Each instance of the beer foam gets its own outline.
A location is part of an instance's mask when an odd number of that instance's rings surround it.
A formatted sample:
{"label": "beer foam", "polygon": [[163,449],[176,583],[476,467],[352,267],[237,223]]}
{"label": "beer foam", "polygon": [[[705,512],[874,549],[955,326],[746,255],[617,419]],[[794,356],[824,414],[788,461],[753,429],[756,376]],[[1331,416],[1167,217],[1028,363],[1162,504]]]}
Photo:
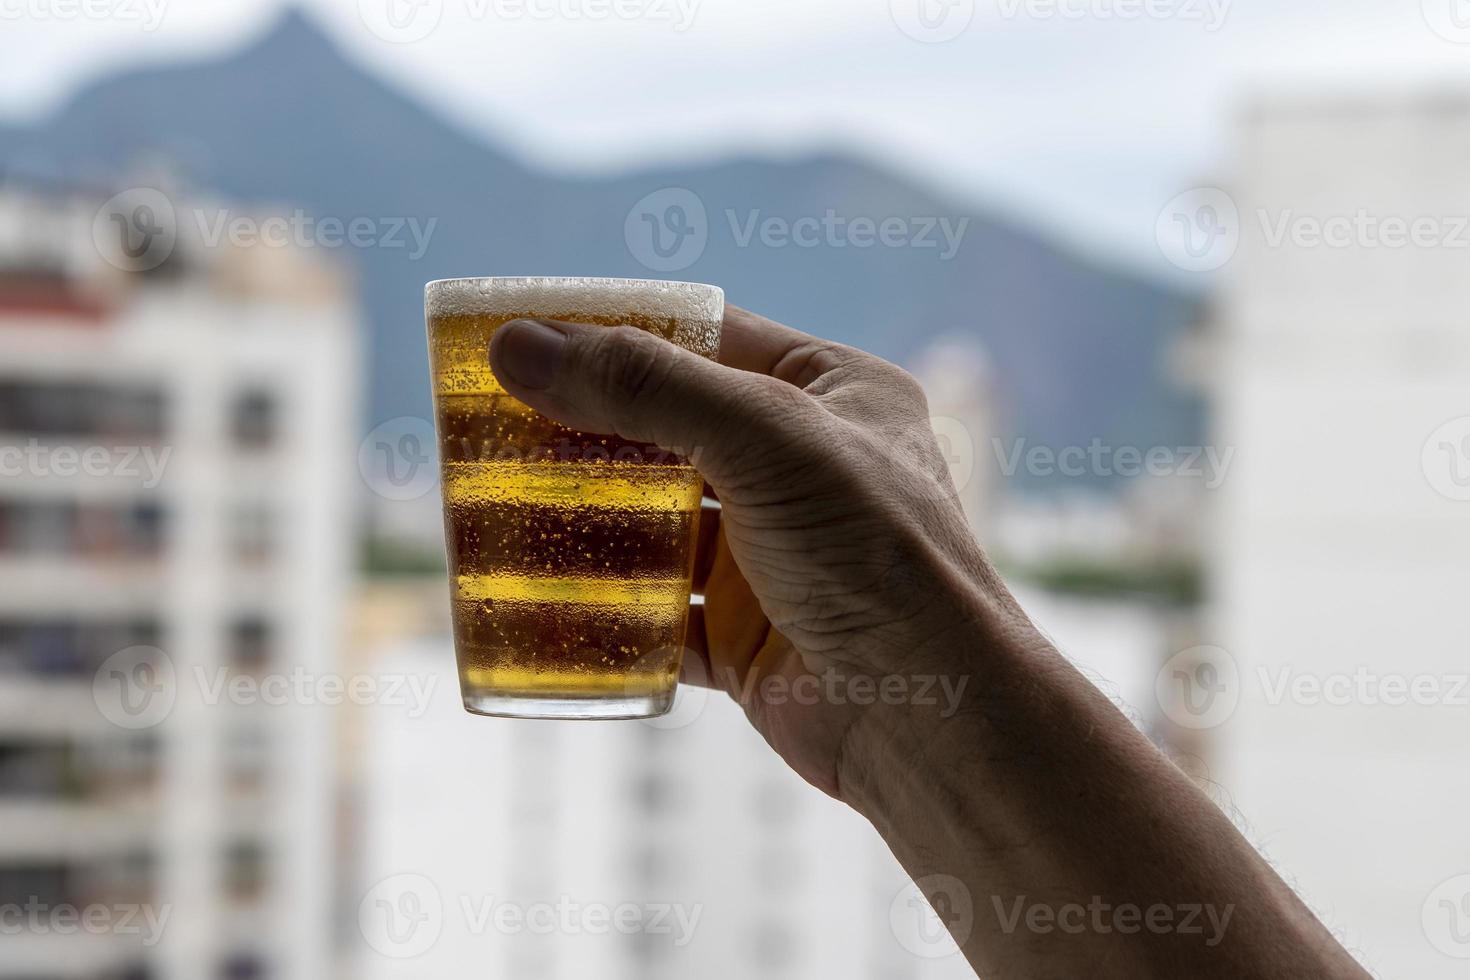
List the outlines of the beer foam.
{"label": "beer foam", "polygon": [[660,319],[667,318],[684,323],[718,325],[722,317],[724,291],[716,286],[688,282],[627,279],[534,277],[516,278],[487,278],[442,279],[428,283],[425,292],[425,310],[428,316],[533,314],[555,319],[572,319],[579,315],[609,318],[630,314]]}

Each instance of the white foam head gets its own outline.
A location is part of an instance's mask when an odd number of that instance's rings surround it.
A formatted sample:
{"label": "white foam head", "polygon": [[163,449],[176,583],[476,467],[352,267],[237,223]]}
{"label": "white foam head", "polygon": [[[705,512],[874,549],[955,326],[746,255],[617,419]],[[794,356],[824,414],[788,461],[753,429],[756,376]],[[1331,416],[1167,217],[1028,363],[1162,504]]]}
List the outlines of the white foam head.
{"label": "white foam head", "polygon": [[425,309],[427,317],[462,315],[502,315],[533,314],[554,319],[576,320],[583,317],[614,318],[631,314],[677,322],[680,336],[674,342],[713,357],[708,337],[713,336],[713,349],[718,347],[718,328],[723,316],[724,290],[712,285],[674,281],[578,277],[487,277],[437,280],[426,284]]}

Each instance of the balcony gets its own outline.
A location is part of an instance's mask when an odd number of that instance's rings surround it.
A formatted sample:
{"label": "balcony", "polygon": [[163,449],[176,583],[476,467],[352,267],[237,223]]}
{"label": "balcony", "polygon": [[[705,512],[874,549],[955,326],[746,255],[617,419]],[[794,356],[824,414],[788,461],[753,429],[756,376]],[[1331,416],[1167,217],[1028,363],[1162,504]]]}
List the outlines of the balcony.
{"label": "balcony", "polygon": [[151,848],[157,829],[158,812],[153,799],[88,803],[62,803],[40,800],[9,800],[0,798],[0,824],[6,831],[0,838],[0,864],[29,863],[52,861],[70,864],[137,853]]}
{"label": "balcony", "polygon": [[61,616],[78,614],[97,615],[135,615],[152,613],[158,608],[164,588],[164,563],[159,559],[99,562],[64,554],[23,554],[0,552],[0,615]]}

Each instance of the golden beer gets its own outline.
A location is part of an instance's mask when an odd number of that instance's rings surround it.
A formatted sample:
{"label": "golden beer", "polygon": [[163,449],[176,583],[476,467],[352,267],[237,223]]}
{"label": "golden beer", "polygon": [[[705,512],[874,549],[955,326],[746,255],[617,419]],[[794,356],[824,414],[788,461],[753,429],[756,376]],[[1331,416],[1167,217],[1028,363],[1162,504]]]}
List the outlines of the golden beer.
{"label": "golden beer", "polygon": [[490,370],[487,350],[493,331],[514,318],[544,318],[602,325],[626,324],[655,333],[706,358],[717,354],[724,293],[716,287],[688,283],[606,279],[488,278],[437,281],[426,286],[426,315],[440,460],[455,642],[464,704],[471,712],[519,717],[620,718],[655,716],[672,705],[688,613],[702,479],[684,459],[657,448],[571,430],[531,410],[504,391]]}

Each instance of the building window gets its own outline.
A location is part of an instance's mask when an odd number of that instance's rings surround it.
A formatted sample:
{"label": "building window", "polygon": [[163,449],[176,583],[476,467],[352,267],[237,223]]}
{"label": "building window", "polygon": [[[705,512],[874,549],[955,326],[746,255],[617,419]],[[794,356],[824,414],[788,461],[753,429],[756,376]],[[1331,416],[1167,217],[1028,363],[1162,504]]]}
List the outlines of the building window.
{"label": "building window", "polygon": [[643,813],[650,816],[674,812],[680,807],[681,799],[680,787],[671,777],[659,772],[648,772],[639,777],[633,784],[633,792],[638,805]]}
{"label": "building window", "polygon": [[149,618],[88,621],[65,619],[20,619],[0,619],[0,674],[21,673],[47,677],[89,678],[107,657],[121,650],[136,646],[158,647],[161,642],[161,631],[158,621]]}
{"label": "building window", "polygon": [[61,438],[92,438],[101,436],[152,443],[163,437],[166,420],[166,399],[161,391],[147,387],[130,387],[84,382],[60,382],[25,379],[0,379],[0,431]]}
{"label": "building window", "polygon": [[231,412],[231,434],[237,447],[249,450],[258,450],[270,448],[278,436],[278,415],[276,399],[271,392],[260,389],[249,389],[236,396]]}
{"label": "building window", "polygon": [[166,514],[161,504],[153,501],[141,501],[132,505],[81,505],[74,501],[0,500],[0,551],[26,555],[59,554],[101,559],[158,557],[163,548]]}
{"label": "building window", "polygon": [[250,563],[267,561],[273,554],[276,542],[275,530],[277,523],[277,516],[269,503],[257,502],[237,503],[230,512],[230,547],[237,560]]}
{"label": "building window", "polygon": [[266,671],[272,658],[274,643],[273,631],[269,622],[262,616],[252,614],[239,617],[229,626],[228,654],[232,670],[239,674],[259,675]]}
{"label": "building window", "polygon": [[26,907],[30,903],[53,906],[70,904],[76,896],[69,867],[61,862],[10,864],[0,867],[0,906]]}
{"label": "building window", "polygon": [[271,744],[268,734],[259,727],[248,725],[234,726],[226,732],[224,743],[224,764],[226,779],[230,787],[238,791],[249,792],[260,789],[264,784],[269,773]]}
{"label": "building window", "polygon": [[250,952],[239,952],[231,955],[222,962],[219,973],[220,980],[263,980],[268,974],[264,961],[257,954]]}
{"label": "building window", "polygon": [[267,859],[265,849],[258,841],[237,841],[229,847],[225,856],[225,874],[224,889],[232,899],[242,902],[252,902],[259,899],[265,890],[267,873],[266,868]]}
{"label": "building window", "polygon": [[157,778],[158,746],[155,736],[145,735],[94,741],[75,742],[64,739],[31,739],[16,737],[0,740],[0,798],[39,799],[82,801],[95,800],[152,788]]}
{"label": "building window", "polygon": [[0,798],[68,798],[76,795],[77,776],[74,757],[70,745],[64,742],[23,742],[0,741]]}
{"label": "building window", "polygon": [[152,556],[161,553],[166,523],[164,506],[155,501],[141,501],[124,511],[122,521],[125,532],[125,550],[129,555]]}

